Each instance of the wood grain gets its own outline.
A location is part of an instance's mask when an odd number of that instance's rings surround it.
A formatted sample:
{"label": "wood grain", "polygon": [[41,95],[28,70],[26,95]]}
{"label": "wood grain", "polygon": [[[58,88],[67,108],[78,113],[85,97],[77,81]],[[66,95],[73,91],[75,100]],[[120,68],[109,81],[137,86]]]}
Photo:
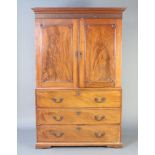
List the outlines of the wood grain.
{"label": "wood grain", "polygon": [[91,82],[101,82],[105,81],[112,82],[115,80],[115,73],[114,54],[114,46],[115,30],[112,26],[114,25],[102,24],[104,25],[91,25],[87,24],[85,28],[86,34],[86,60],[85,64],[87,64],[85,68],[86,72],[86,81]]}
{"label": "wood grain", "polygon": [[44,109],[38,108],[37,111],[37,125],[46,124],[119,124],[120,122],[120,109],[112,109],[94,108],[80,108],[68,109],[64,108],[60,109],[57,108],[53,109]]}
{"label": "wood grain", "polygon": [[83,87],[113,87],[115,86],[116,76],[116,70],[115,59],[116,47],[115,49],[116,41],[116,31],[117,27],[116,25],[116,21],[112,19],[83,19],[81,20],[80,31],[80,50],[83,56],[80,63],[80,86]]}
{"label": "wood grain", "polygon": [[120,128],[119,125],[94,125],[96,126],[92,125],[39,125],[41,126],[37,126],[37,136],[38,134],[37,140],[41,142],[49,142],[47,141],[54,142],[79,142],[77,141],[84,142],[96,142],[112,142],[116,143],[120,142],[120,137],[119,132]]}
{"label": "wood grain", "polygon": [[59,26],[51,25],[53,26],[48,26],[43,28],[42,30],[43,42],[42,47],[43,45],[43,52],[42,50],[43,55],[42,66],[43,64],[42,75],[42,81],[44,82],[49,81],[62,82],[60,81],[69,82],[73,82],[73,53],[71,49],[72,49],[72,26],[63,26],[57,25]]}

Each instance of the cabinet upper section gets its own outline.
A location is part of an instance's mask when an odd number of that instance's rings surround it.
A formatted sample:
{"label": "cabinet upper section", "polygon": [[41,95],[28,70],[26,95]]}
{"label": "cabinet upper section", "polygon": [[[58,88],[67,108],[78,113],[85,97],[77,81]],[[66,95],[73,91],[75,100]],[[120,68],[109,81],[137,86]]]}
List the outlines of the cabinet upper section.
{"label": "cabinet upper section", "polygon": [[122,14],[125,9],[126,8],[92,8],[88,7],[90,8],[35,8],[31,9],[35,12],[35,17],[38,18],[115,18],[117,19],[122,18]]}
{"label": "cabinet upper section", "polygon": [[36,8],[32,10],[34,10],[36,14],[35,27],[35,34],[36,56],[36,84],[37,88],[92,88],[115,87],[121,87],[121,64],[122,42],[122,16],[123,8]]}

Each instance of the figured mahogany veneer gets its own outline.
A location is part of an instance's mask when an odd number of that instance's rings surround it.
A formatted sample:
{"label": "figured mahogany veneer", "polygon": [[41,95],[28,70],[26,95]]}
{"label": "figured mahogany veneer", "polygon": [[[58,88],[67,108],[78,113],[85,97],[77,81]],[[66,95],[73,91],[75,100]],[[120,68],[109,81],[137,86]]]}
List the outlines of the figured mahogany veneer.
{"label": "figured mahogany veneer", "polygon": [[47,148],[53,146],[98,146],[121,147],[121,121],[122,101],[121,78],[121,63],[122,41],[122,12],[126,9],[122,8],[33,8],[35,15],[35,35],[36,57],[36,119],[37,139],[36,148]]}

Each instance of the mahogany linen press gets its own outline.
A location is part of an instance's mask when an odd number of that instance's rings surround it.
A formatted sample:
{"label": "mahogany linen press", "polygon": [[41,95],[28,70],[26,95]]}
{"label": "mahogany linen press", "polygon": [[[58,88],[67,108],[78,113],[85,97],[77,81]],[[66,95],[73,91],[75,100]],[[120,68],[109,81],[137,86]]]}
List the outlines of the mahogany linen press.
{"label": "mahogany linen press", "polygon": [[36,121],[37,139],[36,148],[47,148],[53,146],[97,146],[122,147],[121,138],[122,92],[121,83],[122,27],[122,14],[125,9],[123,8],[33,8],[35,15],[35,35],[36,57]]}

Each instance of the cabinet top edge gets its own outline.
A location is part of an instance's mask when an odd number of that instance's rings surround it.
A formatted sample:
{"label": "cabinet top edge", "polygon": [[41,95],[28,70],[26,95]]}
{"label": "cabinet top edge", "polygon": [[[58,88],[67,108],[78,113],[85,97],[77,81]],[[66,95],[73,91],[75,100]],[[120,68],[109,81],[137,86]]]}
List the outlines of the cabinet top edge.
{"label": "cabinet top edge", "polygon": [[33,10],[35,14],[54,14],[67,13],[65,14],[70,13],[80,14],[85,13],[95,13],[102,14],[107,13],[112,14],[116,13],[117,15],[118,13],[121,14],[127,9],[124,7],[36,7],[31,9]]}

